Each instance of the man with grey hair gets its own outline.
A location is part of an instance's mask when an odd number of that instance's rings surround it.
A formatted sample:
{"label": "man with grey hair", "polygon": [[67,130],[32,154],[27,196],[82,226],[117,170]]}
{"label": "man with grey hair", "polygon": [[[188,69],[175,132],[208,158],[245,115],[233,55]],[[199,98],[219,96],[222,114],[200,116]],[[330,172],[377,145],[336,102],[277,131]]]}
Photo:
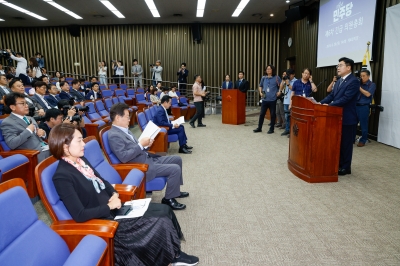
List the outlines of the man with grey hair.
{"label": "man with grey hair", "polygon": [[150,64],[152,76],[152,80],[153,86],[156,86],[158,82],[162,82],[162,77],[161,77],[163,69],[161,66],[161,60],[157,60],[155,64],[155,65]]}

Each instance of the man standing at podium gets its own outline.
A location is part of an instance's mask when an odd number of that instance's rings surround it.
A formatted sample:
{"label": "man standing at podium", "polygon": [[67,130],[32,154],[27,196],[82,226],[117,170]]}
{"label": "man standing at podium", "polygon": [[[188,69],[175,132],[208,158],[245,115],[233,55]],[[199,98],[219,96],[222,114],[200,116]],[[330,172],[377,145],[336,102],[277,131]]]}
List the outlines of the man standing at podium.
{"label": "man standing at podium", "polygon": [[356,133],[357,118],[356,107],[357,100],[359,93],[359,81],[355,76],[351,74],[353,69],[354,61],[351,59],[343,57],[339,59],[339,63],[337,66],[337,73],[341,77],[336,83],[333,88],[333,91],[324,99],[320,103],[325,105],[343,107],[342,130],[339,165],[338,175],[342,175],[351,174],[351,165],[353,149],[353,145]]}
{"label": "man standing at podium", "polygon": [[243,71],[239,71],[238,75],[238,79],[235,83],[235,84],[234,88],[238,89],[242,92],[246,94],[250,87],[250,86],[248,81],[244,79],[244,73]]}

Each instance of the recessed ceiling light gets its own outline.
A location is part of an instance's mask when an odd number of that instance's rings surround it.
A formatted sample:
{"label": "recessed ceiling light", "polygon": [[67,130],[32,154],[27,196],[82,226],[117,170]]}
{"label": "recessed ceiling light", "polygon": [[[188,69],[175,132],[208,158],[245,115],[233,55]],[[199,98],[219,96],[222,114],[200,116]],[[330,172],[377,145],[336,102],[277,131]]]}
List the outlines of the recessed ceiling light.
{"label": "recessed ceiling light", "polygon": [[149,9],[153,16],[154,17],[160,17],[160,15],[157,8],[156,8],[155,4],[153,0],[145,0],[146,3]]}
{"label": "recessed ceiling light", "polygon": [[287,0],[286,1],[286,3],[289,3],[291,1]]}
{"label": "recessed ceiling light", "polygon": [[241,0],[241,1],[232,15],[232,17],[238,17],[242,11],[248,3],[251,0]]}
{"label": "recessed ceiling light", "polygon": [[83,19],[83,18],[71,11],[63,7],[52,0],[42,0],[44,1],[58,9],[75,18],[76,19]]}
{"label": "recessed ceiling light", "polygon": [[204,16],[204,12],[205,8],[206,0],[198,0],[197,7],[196,17],[202,17]]}
{"label": "recessed ceiling light", "polygon": [[124,18],[126,17],[119,12],[121,11],[119,11],[112,5],[110,1],[106,0],[100,0],[101,3],[105,6],[119,18]]}
{"label": "recessed ceiling light", "polygon": [[36,18],[40,20],[47,20],[47,19],[41,16],[29,11],[25,9],[10,3],[4,0],[0,0],[0,3],[16,10],[31,16]]}
{"label": "recessed ceiling light", "polygon": [[271,17],[275,16],[273,15],[275,14],[270,14]]}
{"label": "recessed ceiling light", "polygon": [[5,21],[5,20],[0,18],[0,21]]}

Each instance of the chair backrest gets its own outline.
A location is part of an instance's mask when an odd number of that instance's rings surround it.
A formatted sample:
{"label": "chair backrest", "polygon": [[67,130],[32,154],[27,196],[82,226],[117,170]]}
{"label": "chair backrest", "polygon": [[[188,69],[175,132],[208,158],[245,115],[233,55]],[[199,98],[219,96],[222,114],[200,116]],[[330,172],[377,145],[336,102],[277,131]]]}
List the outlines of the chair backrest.
{"label": "chair backrest", "polygon": [[0,260],[2,265],[63,265],[68,258],[70,254],[68,247],[62,238],[45,224],[39,220],[34,208],[28,195],[22,187],[14,187],[0,194],[0,208],[4,214],[0,220]]}
{"label": "chair backrest", "polygon": [[95,105],[98,112],[101,116],[109,116],[109,112],[106,109],[103,102],[101,100],[97,100],[96,102],[95,100]]}
{"label": "chair backrest", "polygon": [[127,89],[127,85],[125,84],[121,84],[119,85],[120,89],[125,90]]}
{"label": "chair backrest", "polygon": [[171,101],[171,105],[174,106],[179,106],[178,103],[177,99],[176,98],[172,98]]}
{"label": "chair backrest", "polygon": [[178,91],[176,91],[177,96],[180,97],[181,93]]}
{"label": "chair backrest", "polygon": [[117,85],[115,84],[110,84],[108,87],[109,89],[113,91],[117,89]]}
{"label": "chair backrest", "polygon": [[136,98],[137,102],[147,101],[145,99],[145,98],[144,94],[136,94]]}
{"label": "chair backrest", "polygon": [[118,99],[120,103],[125,103],[125,96],[118,96]]}
{"label": "chair backrest", "polygon": [[113,92],[115,92],[115,96],[119,97],[120,96],[125,96],[125,91],[120,89],[118,89]]}
{"label": "chair backrest", "polygon": [[101,84],[100,83],[99,88],[101,91],[108,88],[107,87],[105,84]]}
{"label": "chair backrest", "polygon": [[60,199],[58,194],[56,190],[52,179],[58,166],[59,161],[52,156],[50,156],[37,165],[35,169],[35,177],[38,190],[41,199],[52,220],[55,221],[70,220],[72,218],[69,213],[64,204]]}
{"label": "chair backrest", "polygon": [[153,116],[149,108],[145,109],[144,111],[147,121],[149,121],[153,119]]}
{"label": "chair backrest", "polygon": [[99,132],[100,136],[100,142],[102,147],[105,152],[105,155],[108,160],[111,164],[120,164],[122,163],[116,156],[112,151],[109,144],[108,135],[108,130],[112,127],[108,126],[104,128]]}
{"label": "chair backrest", "polygon": [[158,93],[157,91],[157,95],[159,98],[162,92],[160,90]]}
{"label": "chair backrest", "polygon": [[112,103],[114,104],[119,103],[119,99],[116,97],[112,97]]}
{"label": "chair backrest", "polygon": [[71,82],[75,79],[72,77],[67,77],[66,76],[65,81],[70,82]]}
{"label": "chair backrest", "polygon": [[144,89],[142,88],[137,88],[136,92],[139,94],[144,94]]}
{"label": "chair backrest", "polygon": [[90,119],[96,120],[100,120],[101,118],[100,114],[98,113],[97,112],[95,108],[94,103],[91,101],[87,102],[86,101],[85,106],[86,106],[90,109],[86,112]]}
{"label": "chair backrest", "polygon": [[110,111],[111,106],[112,108],[113,103],[111,98],[105,98],[104,100],[105,106],[108,111]]}
{"label": "chair backrest", "polygon": [[180,97],[180,102],[184,104],[188,104],[187,99],[186,97]]}
{"label": "chair backrest", "polygon": [[[0,151],[10,151],[10,149],[6,143],[4,137],[2,133],[1,126],[0,128]],[[3,120],[4,119],[0,119],[0,127],[1,125],[1,124]]]}
{"label": "chair backrest", "polygon": [[144,130],[148,122],[146,117],[144,113],[142,112],[138,113],[136,113],[137,119],[137,121],[142,132]]}
{"label": "chair backrest", "polygon": [[103,154],[98,142],[94,136],[91,136],[84,139],[85,143],[86,143],[85,148],[85,157],[95,169],[97,172],[101,173],[102,177],[112,184],[121,184],[122,182],[121,176],[119,174],[104,158]]}
{"label": "chair backrest", "polygon": [[127,89],[126,92],[127,90],[127,95],[133,98],[135,95],[135,90],[133,89]]}
{"label": "chair backrest", "polygon": [[158,105],[157,107],[157,105],[156,105],[154,105],[149,108],[149,109],[152,115],[153,118],[156,114]]}
{"label": "chair backrest", "polygon": [[102,94],[103,98],[108,98],[113,97],[114,94],[112,90],[104,89],[103,91],[102,89]]}

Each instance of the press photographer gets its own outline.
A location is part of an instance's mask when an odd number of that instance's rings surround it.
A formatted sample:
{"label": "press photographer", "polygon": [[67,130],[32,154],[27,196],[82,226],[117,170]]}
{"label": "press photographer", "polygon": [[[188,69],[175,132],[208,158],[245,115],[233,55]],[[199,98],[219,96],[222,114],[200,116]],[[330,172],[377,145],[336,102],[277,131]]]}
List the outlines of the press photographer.
{"label": "press photographer", "polygon": [[19,77],[24,83],[25,85],[25,82],[28,82],[28,78],[26,70],[27,68],[27,60],[23,57],[23,53],[19,52],[15,53],[15,57],[14,55],[10,49],[7,49],[7,53],[8,52],[11,59],[17,61],[17,64],[15,77]]}
{"label": "press photographer", "polygon": [[[46,136],[49,136],[50,132],[50,130],[56,126],[57,125],[63,123],[63,116],[62,112],[58,109],[52,108],[54,109],[49,109],[47,110],[45,115],[42,120],[39,124],[39,128],[43,129],[46,133]],[[73,116],[75,114],[75,110],[68,110],[71,111],[68,115]],[[64,123],[70,123],[68,119],[64,120]]]}
{"label": "press photographer", "polygon": [[286,123],[284,129],[286,130],[280,135],[282,136],[289,135],[290,133],[290,113],[289,108],[291,97],[291,90],[294,83],[297,79],[295,77],[295,73],[293,69],[287,69],[284,73],[282,82],[280,86],[280,92],[283,96],[283,104]]}
{"label": "press photographer", "polygon": [[72,105],[70,101],[63,99],[58,102],[58,108],[61,112],[63,116],[63,123],[67,121],[67,122],[72,123],[79,126],[81,128],[83,136],[86,137],[87,133],[85,127],[85,123],[83,118],[82,117],[87,110],[88,112],[89,107],[77,107]]}

